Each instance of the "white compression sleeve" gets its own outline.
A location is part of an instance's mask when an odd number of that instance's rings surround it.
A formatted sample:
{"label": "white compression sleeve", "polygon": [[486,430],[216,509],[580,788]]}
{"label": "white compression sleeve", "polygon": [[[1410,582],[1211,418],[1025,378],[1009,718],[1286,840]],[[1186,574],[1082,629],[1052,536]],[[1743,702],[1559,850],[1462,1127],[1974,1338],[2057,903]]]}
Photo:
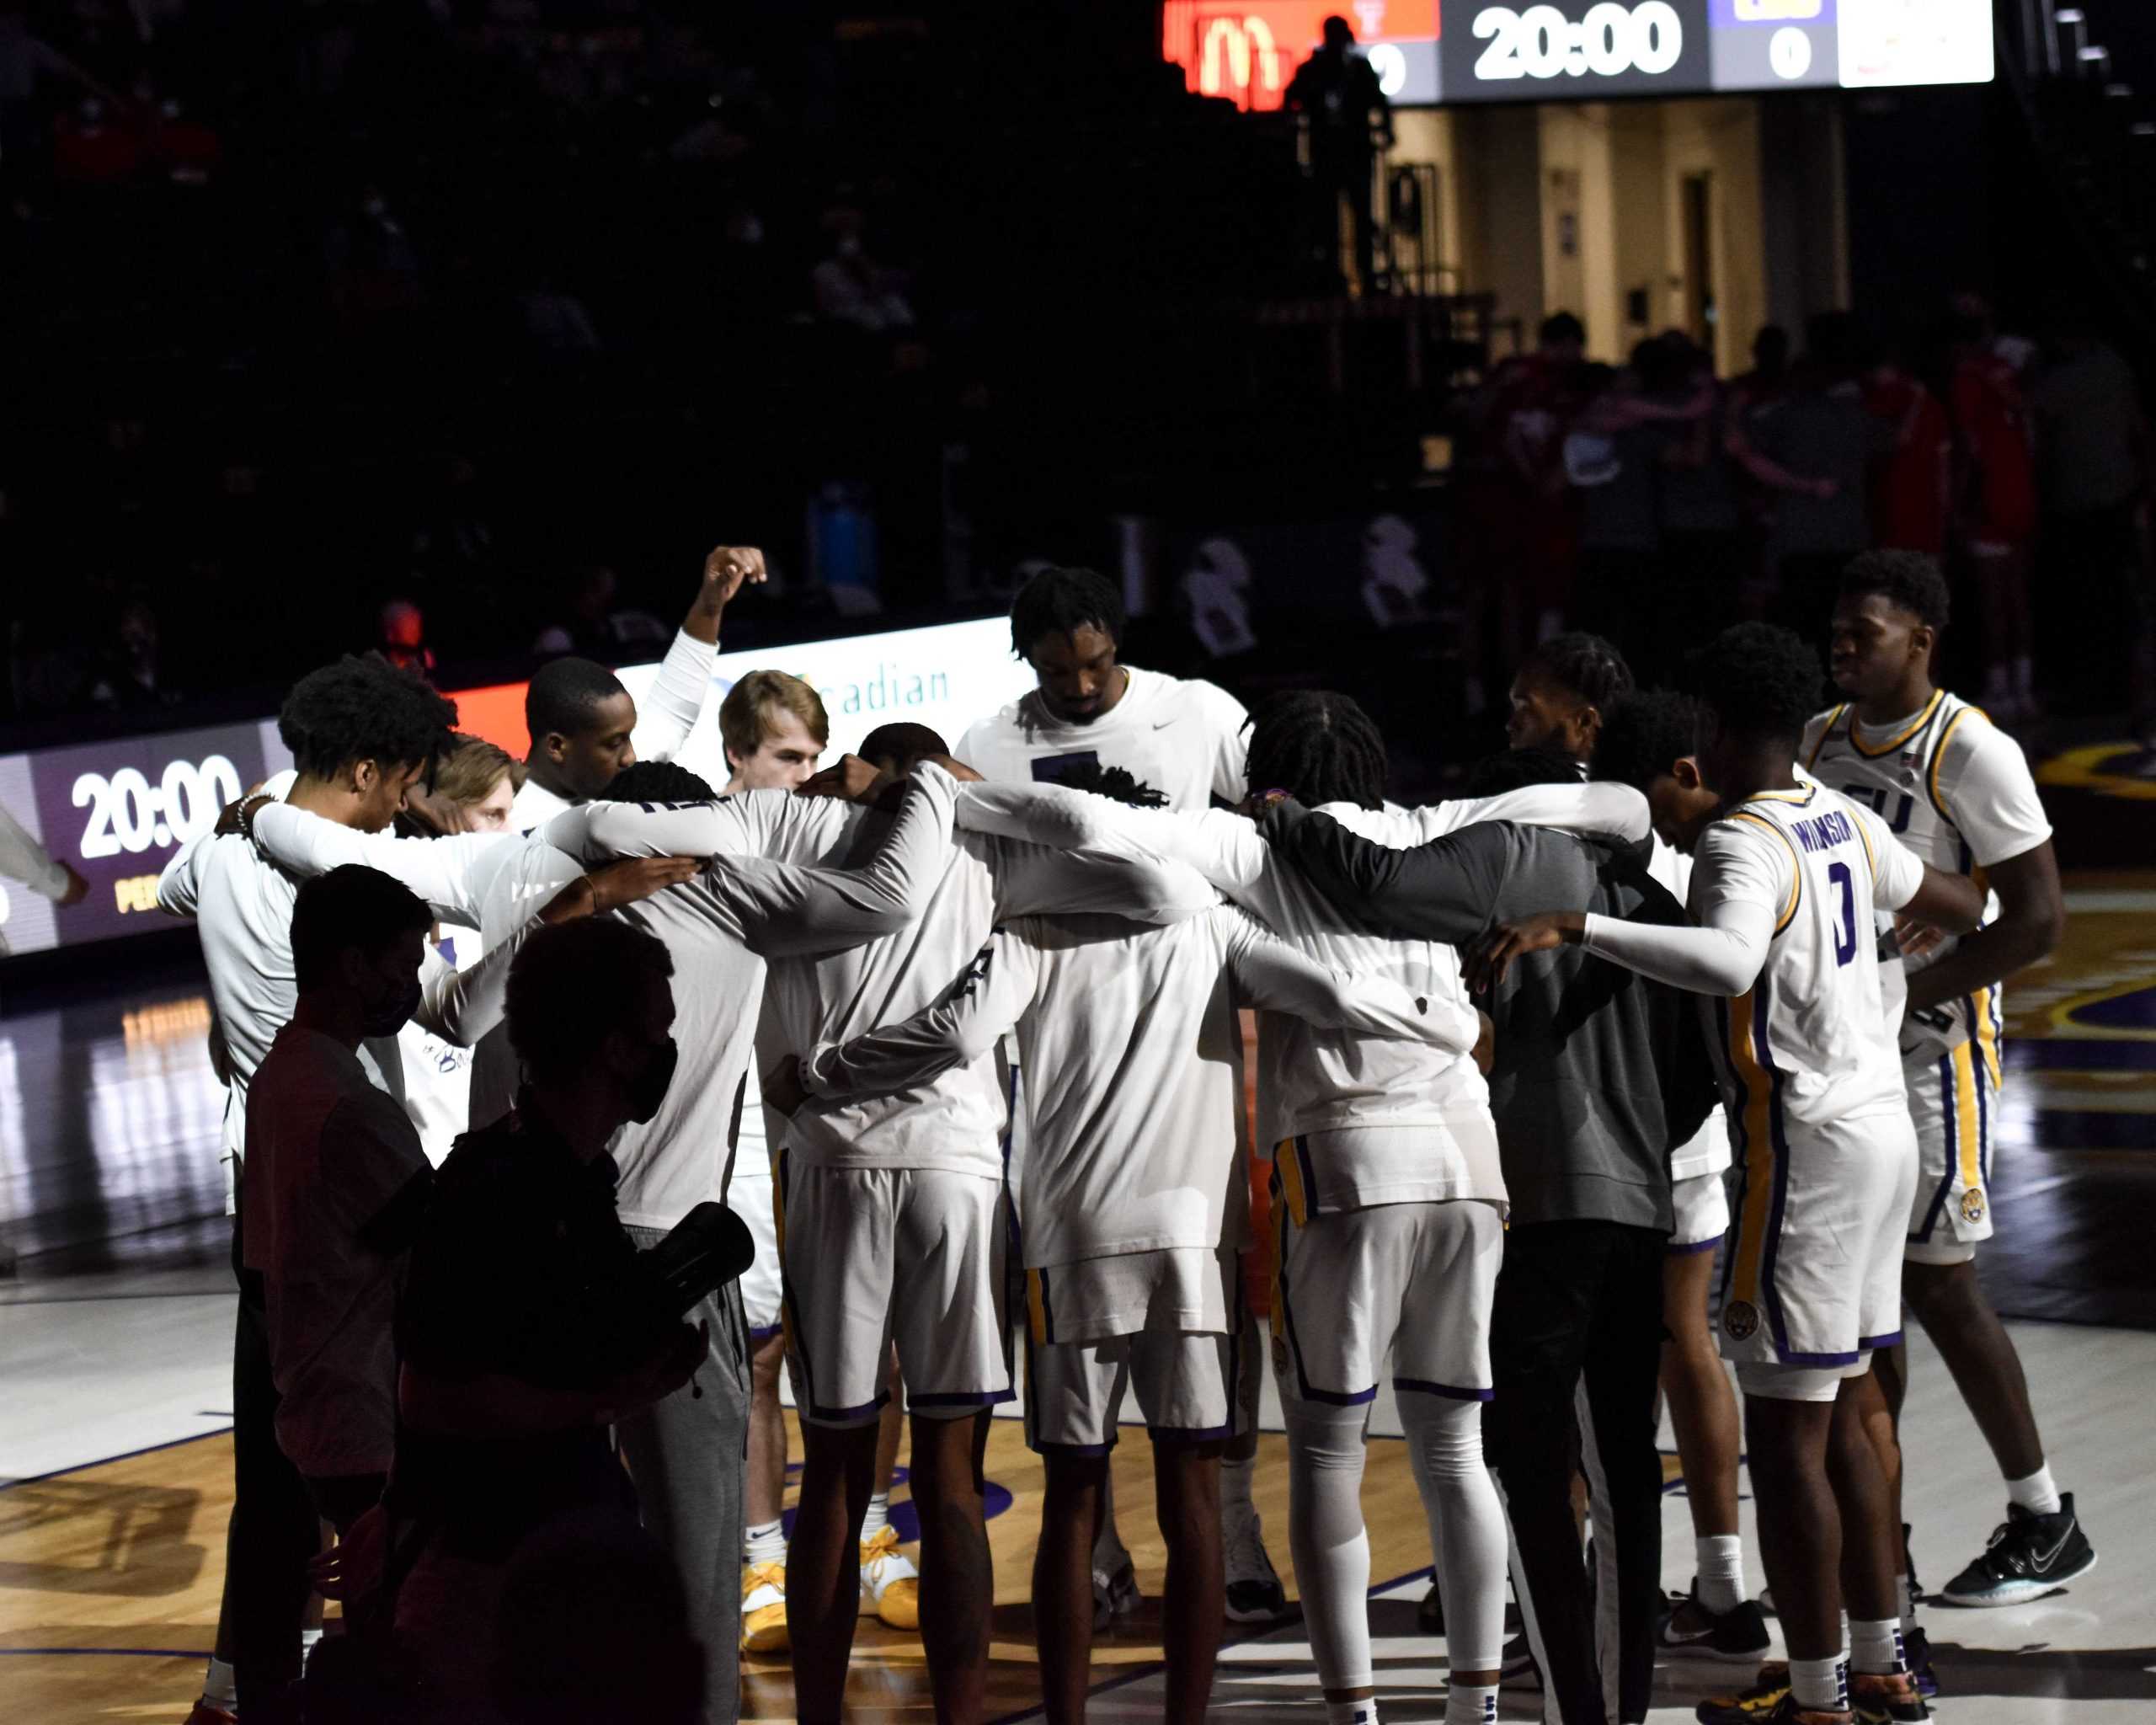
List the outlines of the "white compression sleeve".
{"label": "white compression sleeve", "polygon": [[1417,1482],[1423,1494],[1444,1607],[1449,1664],[1454,1670],[1497,1669],[1502,1660],[1508,1546],[1504,1512],[1484,1460],[1481,1444],[1482,1404],[1412,1391],[1398,1397],[1400,1414],[1414,1461]]}
{"label": "white compression sleeve", "polygon": [[1315,1409],[1291,1406],[1285,1411],[1290,1465],[1290,1544],[1306,1626],[1321,1684],[1327,1691],[1369,1687],[1374,1680],[1367,1604],[1371,1557],[1359,1497],[1365,1459],[1365,1408]]}

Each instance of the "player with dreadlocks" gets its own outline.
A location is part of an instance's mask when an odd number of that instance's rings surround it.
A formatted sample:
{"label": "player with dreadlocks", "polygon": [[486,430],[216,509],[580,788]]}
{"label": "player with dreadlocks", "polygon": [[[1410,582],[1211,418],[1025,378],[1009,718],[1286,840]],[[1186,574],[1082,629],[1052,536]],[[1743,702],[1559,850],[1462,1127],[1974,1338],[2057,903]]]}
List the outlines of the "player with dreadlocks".
{"label": "player with dreadlocks", "polygon": [[[1480,1402],[1491,1384],[1487,1337],[1506,1199],[1486,1084],[1470,1055],[1317,1026],[1293,1011],[1259,1012],[1260,1056],[1272,1076],[1261,1134],[1272,1150],[1273,1356],[1289,1429],[1292,1538],[1302,1599],[1328,1705],[1342,1720],[1377,1717],[1366,1599],[1370,1556],[1359,1504],[1364,1418],[1387,1354],[1451,1604],[1454,1719],[1480,1718],[1497,1681],[1502,1632],[1505,1543],[1502,1518],[1481,1456]],[[1132,810],[1055,787],[966,786],[958,814],[963,826],[1064,847],[1128,840],[1188,862],[1304,954],[1339,972],[1397,978],[1426,1000],[1464,1008],[1457,953],[1434,941],[1374,938],[1341,913],[1295,869],[1279,863],[1251,822],[1234,813]],[[1384,841],[1403,845],[1489,817],[1595,825],[1644,837],[1646,807],[1624,787],[1556,785],[1412,813],[1385,804],[1385,749],[1376,729],[1356,702],[1334,692],[1281,696],[1259,708],[1250,737],[1249,790],[1303,796]]]}
{"label": "player with dreadlocks", "polygon": [[[1164,1608],[1167,1718],[1193,1722],[1204,1716],[1225,1603],[1217,1479],[1222,1443],[1235,1433],[1241,1279],[1235,1254],[1247,1241],[1247,1191],[1239,1143],[1238,1003],[1260,1007],[1264,1023],[1291,1022],[1340,1060],[1426,1058],[1414,1071],[1460,1067],[1466,1092],[1462,1130],[1472,1133],[1476,1024],[1447,962],[1385,965],[1404,980],[1355,980],[1374,969],[1346,948],[1326,966],[1274,937],[1241,909],[1224,906],[1164,928],[1066,914],[1006,921],[941,1003],[910,1020],[812,1051],[801,1075],[810,1094],[830,1101],[910,1089],[953,1062],[978,1057],[1015,1028],[1027,1070],[1050,1078],[1027,1092],[1031,1149],[1019,1178],[1020,1242],[1027,1272],[1028,1435],[1048,1469],[1033,1595],[1049,1717],[1064,1722],[1084,1717],[1092,1631],[1089,1550],[1125,1384],[1132,1387],[1153,1438],[1160,1525],[1170,1551]],[[1064,788],[979,785],[985,797],[1038,800],[1062,815],[1045,823],[1055,849],[1102,847],[1154,828],[1220,821],[1251,832],[1232,814],[1190,816],[1137,805],[1161,800],[1142,786],[1121,785],[1123,801]],[[1496,1210],[1465,1204],[1447,1255],[1494,1254],[1499,1231]],[[1484,1546],[1501,1565],[1503,1534],[1494,1494],[1484,1482]],[[1067,846],[1063,835],[1095,810],[1122,824]],[[1409,1093],[1402,1105],[1447,1119],[1450,1097]],[[1466,1373],[1431,1355],[1416,1371]],[[1332,1561],[1329,1541],[1307,1562]],[[1351,1595],[1359,1618],[1366,1577]],[[1470,1180],[1464,1155],[1449,1173]]]}
{"label": "player with dreadlocks", "polygon": [[1619,649],[1602,637],[1580,631],[1556,635],[1533,649],[1522,661],[1511,686],[1508,737],[1513,749],[1549,748],[1572,758],[1584,770],[1593,756],[1604,720],[1615,704],[1634,690],[1634,678]]}

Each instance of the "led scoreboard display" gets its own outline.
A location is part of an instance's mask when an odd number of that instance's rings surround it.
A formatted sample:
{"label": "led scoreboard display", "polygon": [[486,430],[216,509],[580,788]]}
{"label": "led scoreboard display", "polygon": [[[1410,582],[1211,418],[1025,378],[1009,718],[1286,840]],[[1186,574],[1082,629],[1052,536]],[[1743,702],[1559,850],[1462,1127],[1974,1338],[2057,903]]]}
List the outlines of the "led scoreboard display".
{"label": "led scoreboard display", "polygon": [[1166,0],[1162,47],[1196,93],[1225,97],[1253,111],[1278,109],[1294,72],[1319,44],[1326,15],[1347,17],[1388,96],[1397,105],[1595,99],[1621,94],[1689,95],[1812,88],[1857,88],[1988,82],[1993,75],[1993,0]]}
{"label": "led scoreboard display", "polygon": [[1798,88],[1846,88],[1985,82],[1993,75],[1992,0],[1549,0],[1529,5],[1492,4],[1488,0],[1441,0],[1440,98],[1446,102],[1595,98],[1606,93],[1692,94]]}

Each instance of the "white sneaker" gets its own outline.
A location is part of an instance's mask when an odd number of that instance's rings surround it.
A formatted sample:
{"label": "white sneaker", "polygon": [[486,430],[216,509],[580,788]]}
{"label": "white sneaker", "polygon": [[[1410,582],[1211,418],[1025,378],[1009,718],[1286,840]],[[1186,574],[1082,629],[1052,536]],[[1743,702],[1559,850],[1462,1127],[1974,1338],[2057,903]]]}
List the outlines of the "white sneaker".
{"label": "white sneaker", "polygon": [[785,1611],[785,1565],[780,1562],[744,1565],[743,1580],[741,1650],[744,1653],[767,1655],[787,1653],[790,1645]]}
{"label": "white sneaker", "polygon": [[876,1616],[888,1626],[912,1631],[919,1627],[919,1582],[917,1567],[899,1549],[896,1530],[887,1525],[860,1546],[861,1597],[858,1615]]}

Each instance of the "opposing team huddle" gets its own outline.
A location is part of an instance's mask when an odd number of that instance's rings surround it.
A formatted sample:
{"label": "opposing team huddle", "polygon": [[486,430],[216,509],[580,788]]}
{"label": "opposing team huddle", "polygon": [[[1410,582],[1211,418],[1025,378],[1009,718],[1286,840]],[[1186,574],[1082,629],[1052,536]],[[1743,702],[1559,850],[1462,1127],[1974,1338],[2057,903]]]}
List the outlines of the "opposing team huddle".
{"label": "opposing team huddle", "polygon": [[[199,919],[235,1079],[234,1151],[251,1246],[259,1169],[293,1165],[268,1112],[291,990],[266,984],[301,883],[355,866],[389,875],[471,939],[422,973],[418,1020],[472,1055],[465,1125],[438,1177],[446,1198],[499,1143],[538,1065],[517,978],[568,917],[599,912],[664,948],[671,1004],[637,1079],[649,1093],[607,1145],[617,1220],[646,1249],[707,1199],[728,1203],[758,1236],[756,1266],[706,1302],[696,1378],[614,1422],[646,1522],[675,1556],[706,1655],[706,1717],[734,1716],[736,1652],[791,1653],[798,1717],[836,1721],[859,1615],[920,1629],[941,1719],[985,1717],[994,1587],[983,1509],[988,1418],[1017,1400],[1048,1482],[1031,1594],[1049,1717],[1084,1718],[1094,1632],[1135,1600],[1107,1466],[1128,1403],[1148,1427],[1168,1571],[1162,1613],[1167,1716],[1203,1716],[1224,1623],[1285,1615],[1251,1495],[1262,1359],[1269,1356],[1286,1424],[1294,1571],[1329,1719],[1378,1720],[1360,1488],[1369,1412],[1388,1375],[1429,1523],[1453,1725],[1496,1719],[1499,1685],[1531,1672],[1565,1719],[1644,1721],[1656,1651],[1753,1661],[1770,1646],[1737,1546],[1736,1417],[1709,1324],[1743,1395],[1763,1561],[1790,1658],[1699,1712],[1708,1722],[1924,1719],[1935,1687],[1915,1630],[1896,1437],[1904,1292],[1953,1364],[2012,1351],[1973,1285],[2001,1070],[1999,983],[2057,939],[2059,889],[2042,808],[2014,742],[1929,679],[1945,588],[1924,559],[1884,553],[1852,565],[1834,618],[1833,710],[1813,649],[1784,630],[1739,624],[1700,649],[1686,693],[1635,692],[1606,643],[1559,637],[1520,670],[1511,753],[1478,772],[1472,796],[1411,810],[1386,801],[1384,740],[1348,696],[1297,692],[1245,710],[1219,689],[1120,664],[1118,595],[1084,570],[1038,575],[1013,607],[1013,644],[1040,686],[958,739],[892,724],[820,773],[825,718],[805,683],[759,671],[727,699],[723,788],[665,759],[611,676],[572,660],[533,680],[529,773],[504,830],[411,837],[381,830],[435,754],[440,698],[387,668],[332,667],[339,713],[371,688],[414,716],[386,741],[296,692],[285,723],[298,766],[166,870],[162,901]],[[2045,1464],[2024,1389],[1987,1423],[2013,1503],[2001,1536],[1945,1590],[1967,1604],[2004,1603],[2088,1570],[2095,1557]],[[414,1539],[411,1631],[450,1695],[485,1590],[468,1558]],[[1657,1375],[1675,1415],[1702,1562],[1689,1594],[1661,1594]],[[314,1463],[306,1418],[276,1426],[300,1476],[399,1476],[419,1414],[408,1378],[374,1446]],[[676,643],[670,736],[753,553],[715,553],[707,638]],[[901,1402],[910,1418],[921,1570],[901,1555],[885,1505]],[[265,1310],[278,1393],[305,1406],[311,1361],[272,1275]],[[406,1241],[415,1297],[472,1246],[439,1204]],[[1249,1309],[1253,1151],[1269,1196],[1268,1348]],[[781,1354],[806,1446],[792,1542],[782,1532]],[[1569,1487],[1585,1466],[1604,1585],[1590,1595]],[[354,1081],[403,1094],[385,1014]],[[1257,1013],[1257,1121],[1246,1111],[1242,1009]],[[1508,1641],[1508,1517],[1521,1632]]]}

